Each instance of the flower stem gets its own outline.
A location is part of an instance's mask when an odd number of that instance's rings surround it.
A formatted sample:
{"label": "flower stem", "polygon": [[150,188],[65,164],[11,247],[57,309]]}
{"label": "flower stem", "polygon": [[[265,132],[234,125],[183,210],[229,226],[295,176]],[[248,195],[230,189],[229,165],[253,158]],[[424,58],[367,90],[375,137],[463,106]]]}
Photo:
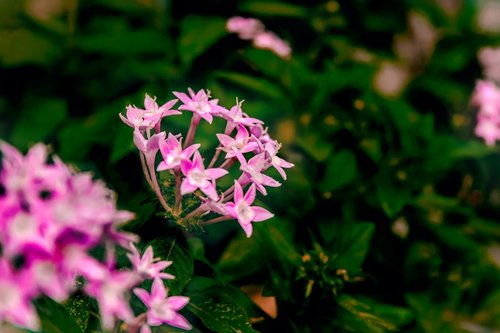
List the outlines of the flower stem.
{"label": "flower stem", "polygon": [[183,148],[185,148],[191,145],[194,139],[194,138],[198,124],[199,124],[201,118],[198,114],[194,113],[193,114],[191,121],[190,126],[187,133]]}
{"label": "flower stem", "polygon": [[216,151],[208,167],[208,168],[212,168],[217,160],[220,154],[221,150],[222,149],[218,149],[222,147],[220,144],[216,149]]}
{"label": "flower stem", "polygon": [[140,158],[143,172],[146,180],[152,189],[154,189],[153,182],[152,184],[151,178],[149,174],[144,155],[141,151],[140,153]]}
{"label": "flower stem", "polygon": [[150,172],[153,190],[154,190],[161,204],[167,213],[172,213],[172,210],[166,202],[162,194],[157,181],[156,172],[154,168],[154,158],[152,159],[147,159],[147,164]]}
{"label": "flower stem", "polygon": [[180,170],[174,170],[176,182],[175,197],[175,202],[174,213],[175,215],[179,215],[182,208],[182,200],[181,187],[181,183]]}
{"label": "flower stem", "polygon": [[216,218],[211,219],[206,221],[201,222],[200,224],[205,226],[228,220],[233,219],[231,216],[225,215],[227,216],[220,216]]}

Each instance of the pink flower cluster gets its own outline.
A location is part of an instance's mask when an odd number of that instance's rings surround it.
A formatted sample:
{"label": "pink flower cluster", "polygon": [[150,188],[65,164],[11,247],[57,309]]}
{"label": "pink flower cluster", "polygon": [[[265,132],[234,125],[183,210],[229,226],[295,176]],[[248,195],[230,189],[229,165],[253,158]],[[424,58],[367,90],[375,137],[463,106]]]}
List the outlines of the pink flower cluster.
{"label": "pink flower cluster", "polygon": [[[138,238],[134,235],[119,231],[118,227],[134,217],[130,212],[117,210],[115,196],[102,182],[94,181],[89,173],[75,173],[56,157],[49,164],[47,147],[41,144],[34,145],[25,156],[7,143],[0,142],[0,150],[3,155],[0,172],[0,325],[5,322],[35,330],[39,328],[40,324],[32,302],[36,298],[44,295],[58,301],[66,300],[77,288],[96,299],[100,312],[102,326],[109,331],[120,320],[132,326],[142,326],[141,333],[150,332],[149,325],[158,325],[164,323],[183,328],[190,329],[190,324],[176,312],[189,301],[185,296],[167,297],[162,280],[174,277],[162,271],[172,262],[155,260],[150,246],[142,257],[132,243]],[[151,297],[146,299],[143,289],[134,290],[137,296],[144,302],[149,311],[136,317],[129,304],[131,290],[147,279],[155,280]],[[117,247],[126,248],[132,268],[119,269],[116,264],[115,251]],[[98,247],[105,248],[105,258],[97,259],[89,252]]]}
{"label": "pink flower cluster", "polygon": [[475,131],[476,135],[484,139],[487,145],[494,145],[498,139],[500,141],[500,90],[493,82],[487,81],[479,80],[476,85],[472,100],[473,104],[479,109]]}
{"label": "pink flower cluster", "polygon": [[288,43],[277,36],[277,35],[270,31],[265,30],[265,26],[260,20],[253,18],[247,18],[236,16],[228,19],[226,23],[226,27],[227,31],[238,34],[238,37],[244,40],[253,40],[253,45],[257,48],[266,49],[270,50],[282,58],[288,58],[291,54],[291,49]]}
{"label": "pink flower cluster", "polygon": [[[178,99],[172,100],[159,107],[154,99],[146,95],[143,110],[133,106],[127,106],[126,117],[120,115],[123,121],[134,129],[134,141],[140,153],[144,173],[147,181],[156,194],[166,212],[178,219],[180,225],[192,221],[199,221],[203,225],[234,219],[238,221],[248,237],[252,235],[252,223],[266,220],[274,216],[264,208],[252,205],[256,197],[256,192],[267,195],[266,187],[279,187],[280,183],[263,172],[271,167],[275,168],[283,179],[287,179],[284,169],[294,165],[277,156],[281,145],[269,136],[261,120],[250,117],[242,111],[242,103],[238,102],[229,109],[219,105],[217,99],[212,99],[209,92],[202,90],[195,92],[190,88],[188,93],[172,92]],[[224,132],[217,134],[218,145],[211,155],[211,160],[207,165],[200,152],[201,145],[193,142],[199,124],[202,119],[211,124],[215,118],[225,121]],[[180,134],[161,132],[161,120],[165,117],[180,114],[182,110],[192,112],[190,127],[185,137]],[[164,198],[157,181],[157,173],[166,171],[175,179],[175,203],[172,208]],[[197,196],[200,203],[197,208],[188,212],[182,210],[182,197],[190,194]],[[239,175],[227,189],[222,190],[217,187],[217,182],[223,177],[228,177],[231,167]],[[210,213],[220,216],[202,221]],[[176,110],[172,109],[179,99],[182,103]],[[161,161],[156,165],[156,155],[161,153]]]}

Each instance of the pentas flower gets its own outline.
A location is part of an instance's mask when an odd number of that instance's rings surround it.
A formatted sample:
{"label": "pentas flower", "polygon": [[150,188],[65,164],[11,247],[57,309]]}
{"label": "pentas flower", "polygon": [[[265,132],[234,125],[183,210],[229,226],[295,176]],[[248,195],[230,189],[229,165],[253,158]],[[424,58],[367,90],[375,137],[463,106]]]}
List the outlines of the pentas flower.
{"label": "pentas flower", "polygon": [[168,138],[159,142],[159,146],[163,159],[159,164],[156,171],[162,171],[170,169],[179,168],[182,161],[190,159],[194,152],[200,148],[200,144],[194,144],[184,149],[182,147],[181,143],[178,139],[178,136],[169,133]]}
{"label": "pentas flower", "polygon": [[219,100],[214,99],[210,99],[210,93],[203,90],[199,90],[196,94],[191,88],[188,88],[189,96],[187,94],[179,92],[172,92],[184,104],[179,107],[179,110],[185,110],[193,112],[200,117],[206,120],[207,122],[212,123],[213,117],[214,114],[218,114],[224,108],[217,105]]}
{"label": "pentas flower", "polygon": [[[69,168],[57,157],[53,157],[53,163],[47,163],[47,147],[41,144],[34,145],[25,156],[8,144],[0,142],[2,157],[0,171],[0,327],[5,322],[34,330],[39,329],[39,320],[32,304],[33,300],[42,297],[49,297],[57,301],[63,301],[79,289],[96,300],[100,311],[102,327],[110,331],[119,321],[132,322],[135,317],[129,303],[132,289],[147,279],[170,279],[174,276],[162,271],[173,263],[155,258],[151,247],[147,248],[142,258],[131,241],[137,241],[136,235],[119,231],[119,227],[134,217],[130,212],[117,210],[115,194],[101,182],[96,180],[88,173],[76,173]],[[150,163],[154,163],[159,140],[165,138],[163,133],[136,140],[143,154],[147,156]],[[128,252],[132,268],[117,267],[115,251],[119,246]],[[104,260],[94,258],[90,252],[97,247],[104,247],[107,253]]]}
{"label": "pentas flower", "polygon": [[262,172],[266,170],[269,162],[263,153],[254,156],[247,162],[242,154],[236,150],[233,150],[237,158],[241,164],[240,169],[243,173],[239,180],[241,183],[245,185],[251,182],[256,185],[257,189],[264,195],[267,195],[267,192],[264,186],[277,187],[281,186],[282,184]]}
{"label": "pentas flower", "polygon": [[160,130],[159,124],[161,119],[166,116],[182,114],[179,111],[170,109],[177,103],[176,99],[170,101],[159,107],[156,101],[156,97],[152,98],[146,94],[144,101],[144,105],[145,109],[140,109],[134,106],[127,106],[126,117],[119,115],[123,122],[133,128],[137,127],[141,131],[149,130],[155,128],[158,133]]}
{"label": "pentas flower", "polygon": [[153,283],[152,288],[150,293],[143,289],[139,288],[134,289],[134,292],[139,299],[148,307],[147,318],[147,324],[150,326],[159,326],[165,323],[175,327],[181,328],[189,331],[192,327],[184,317],[178,313],[189,301],[189,297],[179,296],[175,296],[167,297],[167,291],[161,279],[156,278]]}
{"label": "pentas flower", "polygon": [[257,35],[253,40],[253,43],[256,48],[269,49],[277,55],[283,58],[288,58],[291,54],[291,49],[288,43],[283,40],[274,33],[267,31]]}
{"label": "pentas flower", "polygon": [[237,33],[239,38],[246,40],[253,40],[253,45],[257,48],[266,49],[270,50],[280,57],[283,58],[289,58],[292,51],[288,43],[277,36],[277,35],[270,31],[265,30],[265,27],[261,21],[253,18],[245,18],[237,16],[228,19],[226,23],[226,28],[228,32]]}
{"label": "pentas flower", "polygon": [[[243,102],[236,100],[236,104],[228,108],[219,105],[217,99],[212,99],[209,93],[202,89],[196,92],[188,87],[188,93],[174,92],[175,96],[183,103],[177,109],[189,111],[191,115],[191,122],[186,134],[174,134],[170,132],[161,132],[154,135],[140,130],[137,125],[134,129],[134,141],[139,151],[146,181],[156,194],[166,213],[167,218],[187,228],[193,224],[207,225],[231,219],[238,220],[247,234],[251,234],[251,222],[260,221],[271,216],[260,209],[249,206],[257,191],[267,196],[267,187],[277,187],[282,184],[264,173],[271,167],[276,169],[282,178],[286,179],[285,169],[293,167],[293,164],[278,156],[281,145],[270,136],[262,120],[251,117],[243,111]],[[216,134],[217,146],[208,153],[209,159],[203,159],[202,154],[206,154],[210,147],[202,147],[196,140],[196,132],[202,118],[211,124],[221,120],[224,132]],[[156,172],[169,171],[161,177],[171,177],[171,181],[165,181],[164,184],[175,184],[174,202],[165,199],[162,193],[172,193],[172,191],[162,191],[157,181]],[[250,192],[244,201],[227,204],[233,197],[236,186],[249,187]],[[236,178],[238,184],[218,191],[222,184],[221,177],[235,177],[225,184],[232,184]],[[189,202],[191,207],[197,200],[200,204],[191,210],[182,207],[185,202]],[[156,156],[159,149],[162,159],[156,164]],[[194,200],[186,201],[182,197],[191,195]],[[135,261],[139,260],[138,254],[134,254]],[[234,207],[230,214],[227,207]],[[197,190],[201,191],[205,195],[198,195]],[[209,161],[206,167],[203,161]]]}
{"label": "pentas flower", "polygon": [[245,153],[250,152],[258,148],[258,143],[252,140],[248,131],[244,126],[238,126],[237,135],[233,138],[225,134],[218,134],[216,135],[219,141],[223,147],[220,149],[227,153],[226,154],[225,158],[235,157],[234,148],[241,153]]}
{"label": "pentas flower", "polygon": [[236,218],[248,237],[251,236],[253,229],[252,222],[260,222],[272,218],[274,215],[264,208],[256,206],[251,206],[255,199],[256,195],[256,185],[252,184],[249,188],[246,194],[243,194],[243,190],[238,181],[235,181],[234,186],[234,202],[230,202],[225,205],[226,210],[232,218]]}
{"label": "pentas flower", "polygon": [[475,134],[484,139],[487,145],[494,145],[500,138],[500,89],[492,82],[479,80],[477,83],[472,100],[473,104],[478,108],[477,125],[475,129]]}
{"label": "pentas flower", "polygon": [[151,246],[147,247],[142,257],[140,255],[138,251],[132,243],[131,245],[132,252],[127,255],[131,262],[135,271],[142,276],[149,279],[161,278],[164,279],[172,279],[176,278],[173,275],[163,272],[162,271],[171,265],[173,261],[162,261],[158,258],[154,258],[153,250]]}
{"label": "pentas flower", "polygon": [[181,171],[186,176],[181,185],[181,194],[193,193],[196,189],[200,189],[205,194],[212,200],[217,200],[218,196],[214,184],[214,180],[226,175],[228,171],[221,168],[213,168],[205,169],[200,153],[198,151],[194,153],[193,161],[185,160],[181,163]]}
{"label": "pentas flower", "polygon": [[228,19],[226,23],[226,30],[233,33],[237,33],[239,38],[246,40],[252,39],[256,36],[264,31],[264,24],[260,20],[253,18],[247,18],[236,16]]}

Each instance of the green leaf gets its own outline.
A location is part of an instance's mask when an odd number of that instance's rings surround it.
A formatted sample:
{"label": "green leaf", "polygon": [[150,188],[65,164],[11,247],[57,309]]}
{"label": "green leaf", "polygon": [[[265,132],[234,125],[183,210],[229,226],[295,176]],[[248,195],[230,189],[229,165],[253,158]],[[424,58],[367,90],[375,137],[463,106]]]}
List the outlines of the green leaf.
{"label": "green leaf", "polygon": [[186,249],[182,248],[178,243],[175,238],[164,237],[160,237],[147,244],[147,246],[152,246],[154,251],[155,257],[159,257],[163,260],[168,260],[173,261],[173,264],[167,268],[166,272],[175,276],[175,279],[171,280],[164,280],[172,295],[180,295],[193,276],[193,260]]}
{"label": "green leaf", "polygon": [[249,322],[248,317],[244,309],[235,304],[229,297],[213,290],[206,290],[196,293],[190,294],[190,301],[187,307],[191,312],[201,319],[201,320],[209,329],[219,333],[233,333],[237,332],[244,333],[256,333]]}
{"label": "green leaf", "polygon": [[67,115],[66,104],[63,100],[57,99],[48,99],[38,102],[32,107],[25,109],[13,130],[10,138],[12,143],[13,144],[19,147],[26,147],[30,144],[38,141],[42,141],[48,137],[65,119]]}
{"label": "green leaf", "polygon": [[71,315],[69,315],[65,308],[61,305],[51,299],[47,297],[43,297],[45,298],[38,299],[35,303],[41,322],[42,330],[43,333],[66,333],[71,332],[78,333],[82,333],[80,326],[76,323]]}
{"label": "green leaf", "polygon": [[[357,325],[366,327],[360,331],[373,332],[399,331],[399,327],[406,324],[412,320],[412,315],[409,310],[399,307],[381,304],[369,299],[360,300],[345,294],[337,298],[337,302],[341,307],[357,317],[357,318],[350,321],[358,321]],[[347,322],[344,324],[348,325],[351,323]]]}
{"label": "green leaf", "polygon": [[260,16],[274,16],[295,17],[299,18],[308,16],[308,11],[304,7],[287,3],[280,2],[264,1],[245,1],[240,6],[240,11],[247,12]]}
{"label": "green leaf", "polygon": [[326,167],[325,176],[320,186],[322,191],[333,191],[354,181],[357,176],[357,165],[355,155],[349,150],[341,150],[328,159]]}
{"label": "green leaf", "polygon": [[90,305],[87,296],[78,295],[74,295],[66,302],[65,307],[67,311],[70,315],[75,321],[84,333],[88,325],[90,312]]}
{"label": "green leaf", "polygon": [[266,238],[267,242],[271,244],[274,249],[275,253],[278,253],[279,259],[298,267],[301,265],[301,256],[295,248],[293,244],[292,237],[291,233],[286,230],[287,221],[276,218],[268,222],[263,225],[264,233],[260,230],[257,236]]}
{"label": "green leaf", "polygon": [[202,54],[214,44],[222,37],[227,34],[225,27],[225,19],[221,17],[199,16],[189,15],[182,20],[180,29],[181,33],[179,40],[179,52],[181,56],[181,60],[186,67],[190,65],[192,61]]}
{"label": "green leaf", "polygon": [[279,87],[273,83],[265,79],[258,77],[251,76],[234,72],[216,71],[218,72],[213,73],[214,77],[226,80],[241,86],[245,88],[272,99],[277,99],[286,103],[287,99]]}
{"label": "green leaf", "polygon": [[110,159],[111,162],[116,162],[131,152],[135,150],[135,146],[132,139],[133,135],[131,128],[123,124],[118,128],[117,133],[114,139],[112,147],[112,153]]}
{"label": "green leaf", "polygon": [[372,237],[375,229],[374,224],[370,223],[358,223],[356,224],[342,225],[337,232],[337,234],[331,242],[331,252],[333,256],[333,261],[338,268],[341,268],[354,273],[359,272],[369,250]]}
{"label": "green leaf", "polygon": [[256,272],[263,268],[265,264],[264,254],[267,250],[261,240],[254,236],[249,238],[246,237],[243,233],[239,233],[238,236],[234,237],[224,251],[216,265],[217,270],[221,273],[226,281],[233,281]]}
{"label": "green leaf", "polygon": [[316,133],[311,133],[306,135],[297,137],[297,142],[298,146],[302,148],[306,153],[319,162],[326,160],[331,153],[333,146],[331,143],[326,141]]}
{"label": "green leaf", "polygon": [[409,191],[407,189],[403,189],[388,185],[379,185],[376,191],[377,197],[382,207],[387,216],[391,218],[397,215],[410,200],[411,198]]}
{"label": "green leaf", "polygon": [[135,29],[137,30],[111,31],[105,34],[85,35],[79,37],[76,41],[76,46],[84,52],[115,55],[120,56],[129,56],[149,54],[162,54],[167,52],[168,39],[165,35],[158,31],[150,29]]}
{"label": "green leaf", "polygon": [[43,65],[48,65],[59,56],[60,50],[56,44],[45,38],[28,30],[20,29],[11,29],[13,30],[0,31],[1,36],[0,41],[0,64],[7,66],[18,66],[30,64]]}

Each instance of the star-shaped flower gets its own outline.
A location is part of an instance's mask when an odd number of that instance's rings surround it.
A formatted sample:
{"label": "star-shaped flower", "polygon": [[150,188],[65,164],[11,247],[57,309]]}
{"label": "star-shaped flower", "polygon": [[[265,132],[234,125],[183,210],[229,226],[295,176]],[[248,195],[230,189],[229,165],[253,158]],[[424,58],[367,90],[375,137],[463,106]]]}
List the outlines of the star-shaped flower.
{"label": "star-shaped flower", "polygon": [[148,307],[147,318],[147,324],[151,326],[159,326],[165,323],[169,325],[187,330],[190,330],[192,327],[186,319],[177,312],[181,309],[189,302],[189,297],[179,296],[175,296],[167,297],[167,291],[161,279],[155,278],[153,283],[151,293],[149,293],[145,290],[141,288],[135,288],[134,291],[135,295]]}
{"label": "star-shaped flower", "polygon": [[253,229],[252,222],[260,222],[268,219],[274,216],[272,213],[261,207],[255,206],[251,206],[255,199],[256,193],[256,188],[255,184],[252,184],[245,195],[243,195],[243,190],[238,181],[235,181],[234,186],[234,202],[230,202],[226,204],[226,209],[230,216],[236,218],[248,237],[251,236]]}
{"label": "star-shaped flower", "polygon": [[217,200],[218,196],[215,187],[214,180],[226,175],[228,171],[221,168],[213,168],[205,169],[203,163],[200,153],[196,151],[193,158],[193,161],[185,160],[181,162],[181,171],[186,176],[181,185],[181,195],[194,192],[198,188],[212,200]]}

